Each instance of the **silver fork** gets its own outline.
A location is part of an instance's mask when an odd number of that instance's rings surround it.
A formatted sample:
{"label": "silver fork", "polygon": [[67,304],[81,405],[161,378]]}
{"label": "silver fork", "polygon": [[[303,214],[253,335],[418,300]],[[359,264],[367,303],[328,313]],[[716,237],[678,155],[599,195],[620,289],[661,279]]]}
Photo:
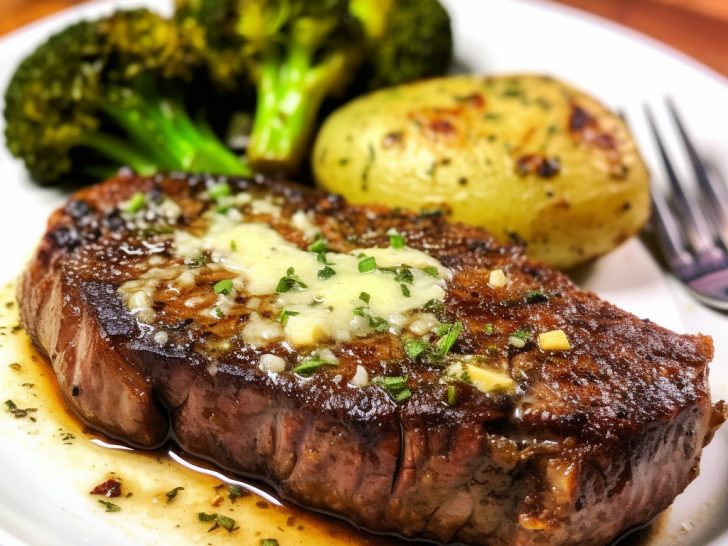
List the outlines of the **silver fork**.
{"label": "silver fork", "polygon": [[699,300],[712,307],[728,311],[728,190],[718,171],[705,163],[697,151],[673,102],[668,98],[667,108],[690,160],[697,184],[697,197],[686,190],[686,185],[680,181],[671,161],[651,110],[645,106],[647,120],[663,163],[669,189],[665,192],[653,184],[652,193],[653,216],[652,221],[660,248],[666,261],[677,278],[682,281]]}

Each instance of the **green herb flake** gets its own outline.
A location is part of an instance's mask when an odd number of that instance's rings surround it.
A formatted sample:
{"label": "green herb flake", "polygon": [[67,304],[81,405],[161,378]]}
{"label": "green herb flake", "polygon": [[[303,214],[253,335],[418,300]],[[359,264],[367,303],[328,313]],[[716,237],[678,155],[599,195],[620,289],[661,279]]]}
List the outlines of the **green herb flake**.
{"label": "green herb flake", "polygon": [[309,287],[295,274],[295,270],[292,266],[287,269],[286,275],[280,279],[276,287],[276,293],[284,293],[293,290],[304,290]]}
{"label": "green herb flake", "polygon": [[76,438],[74,434],[69,432],[65,432],[61,434],[61,438],[62,442],[67,443],[69,443]]}
{"label": "green herb flake", "polygon": [[232,193],[231,187],[227,183],[223,182],[212,186],[208,189],[209,196],[215,200],[230,196]]}
{"label": "green herb flake", "polygon": [[228,497],[231,502],[235,503],[238,498],[242,498],[251,494],[242,487],[238,485],[230,485],[228,489]]}
{"label": "green herb flake", "polygon": [[19,371],[23,368],[22,367],[19,363],[15,362],[8,365],[9,368],[15,371]]}
{"label": "green herb flake", "polygon": [[137,192],[131,196],[125,207],[125,212],[132,214],[139,212],[147,203],[147,198],[145,194],[141,192]]}
{"label": "green herb flake", "polygon": [[400,288],[403,295],[403,296],[408,297],[412,296],[411,295],[411,292],[409,288],[406,284],[400,284]]}
{"label": "green herb flake", "polygon": [[265,538],[267,539],[260,539],[259,546],[279,546],[279,542],[275,539],[269,538]]}
{"label": "green herb flake", "polygon": [[230,240],[230,250],[234,252],[235,252],[239,249],[235,240]]}
{"label": "green herb flake", "polygon": [[217,513],[207,514],[201,511],[198,515],[198,520],[201,522],[214,522],[214,525],[207,532],[211,532],[220,527],[222,527],[230,533],[237,529],[235,520],[227,516]]}
{"label": "green herb flake", "polygon": [[484,325],[483,330],[485,334],[490,335],[494,334],[495,332],[495,327],[492,323],[488,323]]}
{"label": "green herb flake", "polygon": [[215,307],[213,311],[215,316],[219,319],[222,319],[224,316],[224,314],[220,307]]}
{"label": "green herb flake", "polygon": [[435,299],[431,299],[423,305],[423,310],[437,314],[443,310],[444,304],[442,301]]}
{"label": "green herb flake", "polygon": [[406,341],[405,342],[403,348],[408,357],[414,360],[429,348],[429,344],[425,340],[419,339],[411,339]]}
{"label": "green herb flake", "polygon": [[446,356],[456,341],[462,330],[463,324],[459,321],[452,324],[443,324],[438,330],[438,335],[441,336],[436,345],[437,349],[437,353],[441,356]]}
{"label": "green herb flake", "polygon": [[188,267],[193,268],[198,268],[202,267],[208,263],[208,259],[205,255],[200,255],[196,257],[188,260],[185,263]]}
{"label": "green herb flake", "polygon": [[286,310],[282,310],[278,318],[278,322],[280,322],[283,326],[287,325],[289,318],[289,317],[299,315],[299,312],[295,311]]}
{"label": "green herb flake", "polygon": [[440,278],[440,276],[438,268],[434,266],[426,266],[420,269],[426,274],[438,279]]}
{"label": "green herb flake", "polygon": [[389,238],[390,246],[395,249],[401,249],[405,247],[406,243],[405,238],[394,229],[392,229],[387,232]]}
{"label": "green herb flake", "polygon": [[299,365],[292,369],[293,372],[301,376],[306,377],[310,376],[324,366],[336,366],[338,363],[323,361],[318,355],[314,355],[302,361]]}
{"label": "green herb flake", "polygon": [[213,288],[215,294],[229,295],[233,289],[233,281],[230,279],[223,279],[216,283]]}
{"label": "green herb flake", "polygon": [[184,490],[184,487],[178,486],[167,492],[166,493],[167,501],[168,503],[175,499],[177,496],[179,491]]}
{"label": "green herb flake", "polygon": [[376,385],[384,389],[387,393],[394,401],[399,403],[402,402],[410,397],[412,393],[407,386],[407,376],[377,376],[372,380],[372,384]]}
{"label": "green herb flake", "polygon": [[327,252],[328,248],[326,240],[322,238],[317,238],[312,244],[308,246],[308,251],[318,254]]}
{"label": "green herb flake", "polygon": [[414,276],[409,266],[403,265],[399,269],[395,277],[395,281],[404,283],[413,284],[414,280]]}
{"label": "green herb flake", "polygon": [[509,336],[508,343],[510,345],[517,348],[521,348],[525,347],[526,343],[531,339],[532,335],[531,331],[526,328],[520,328],[514,332]]}
{"label": "green herb flake", "polygon": [[371,315],[368,309],[364,306],[360,306],[353,309],[353,314],[356,316],[362,317],[367,319],[369,327],[373,329],[378,332],[383,332],[389,330],[389,324],[387,320],[383,318]]}
{"label": "green herb flake", "polygon": [[113,503],[107,501],[101,500],[97,501],[102,505],[104,506],[105,510],[105,512],[117,512],[121,511],[121,507]]}
{"label": "green herb flake", "polygon": [[458,403],[458,391],[456,386],[451,384],[447,386],[446,393],[446,403],[451,406],[456,406]]}
{"label": "green herb flake", "polygon": [[[37,412],[37,408],[19,408],[13,401],[9,399],[4,402],[6,406],[8,412],[12,414],[16,418],[23,418],[28,417],[30,413]],[[35,417],[30,416],[31,421],[35,421]]]}
{"label": "green herb flake", "polygon": [[540,303],[548,301],[549,297],[541,290],[530,290],[525,293],[525,299],[527,303]]}
{"label": "green herb flake", "polygon": [[336,271],[332,268],[330,266],[326,265],[323,269],[319,270],[317,274],[317,278],[320,280],[326,280],[330,278],[336,274]]}
{"label": "green herb flake", "polygon": [[364,273],[373,271],[377,268],[376,261],[374,257],[366,257],[360,261],[359,260],[358,267],[358,272]]}
{"label": "green herb flake", "polygon": [[369,294],[366,292],[361,292],[359,296],[359,300],[363,301],[364,303],[369,304],[370,302],[370,294]]}

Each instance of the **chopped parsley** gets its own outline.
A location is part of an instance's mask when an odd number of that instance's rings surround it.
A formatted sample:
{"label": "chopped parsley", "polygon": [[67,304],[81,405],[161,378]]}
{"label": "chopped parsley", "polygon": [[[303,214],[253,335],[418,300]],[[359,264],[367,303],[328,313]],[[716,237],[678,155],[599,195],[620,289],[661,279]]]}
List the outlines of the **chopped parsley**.
{"label": "chopped parsley", "polygon": [[230,533],[237,529],[235,520],[227,516],[217,513],[208,514],[201,511],[198,515],[198,520],[201,522],[214,522],[213,526],[207,531],[210,532],[220,527],[226,529]]}
{"label": "chopped parsley", "polygon": [[422,271],[428,275],[438,279],[440,278],[440,276],[438,268],[434,266],[426,266],[421,268]]}
{"label": "chopped parsley", "polygon": [[356,307],[353,311],[354,315],[367,319],[369,327],[373,329],[378,332],[383,332],[389,329],[389,325],[388,321],[380,317],[375,316],[371,315],[368,309],[363,306],[359,306],[361,307]]}
{"label": "chopped parsley", "polygon": [[213,310],[214,315],[219,319],[222,319],[224,316],[224,314],[221,308],[216,306]]}
{"label": "chopped parsley", "polygon": [[139,212],[147,203],[147,198],[145,194],[141,192],[137,192],[131,196],[125,207],[125,212],[132,214]]}
{"label": "chopped parsley", "polygon": [[377,376],[372,380],[372,384],[376,385],[384,389],[387,393],[394,401],[399,403],[402,402],[410,397],[412,393],[407,386],[407,376]]}
{"label": "chopped parsley", "polygon": [[326,280],[330,278],[336,274],[336,271],[328,265],[327,264],[324,268],[318,271],[317,276],[319,280]]}
{"label": "chopped parsley", "polygon": [[440,356],[445,356],[450,350],[456,341],[462,330],[463,324],[459,321],[451,324],[443,324],[438,328],[437,332],[440,337],[436,344],[437,352]]}
{"label": "chopped parsley", "polygon": [[98,502],[105,507],[105,512],[117,512],[121,511],[121,507],[115,504],[108,501],[100,500]]}
{"label": "chopped parsley", "polygon": [[451,384],[447,386],[446,393],[446,403],[451,406],[456,406],[458,403],[458,391],[455,385]]}
{"label": "chopped parsley", "polygon": [[327,243],[325,239],[318,237],[312,244],[308,246],[308,251],[318,254],[327,252],[328,248]]}
{"label": "chopped parsley", "polygon": [[329,265],[331,264],[327,261],[326,254],[329,251],[327,243],[325,239],[319,235],[313,243],[308,247],[308,251],[317,254],[317,261],[325,265]]}
{"label": "chopped parsley", "polygon": [[337,366],[336,362],[325,361],[317,355],[312,355],[312,356],[302,361],[299,365],[292,369],[293,372],[304,377],[308,377],[324,366]]}
{"label": "chopped parsley", "polygon": [[15,362],[10,364],[9,363],[8,367],[15,371],[19,371],[23,368],[22,367],[19,363]]}
{"label": "chopped parsley", "polygon": [[233,504],[239,498],[245,497],[251,494],[242,487],[238,485],[230,485],[228,489],[228,497]]}
{"label": "chopped parsley", "polygon": [[388,231],[387,234],[389,238],[390,246],[395,249],[401,249],[405,247],[406,243],[404,237],[400,234],[393,228]]}
{"label": "chopped parsley", "polygon": [[430,346],[425,340],[419,339],[411,339],[404,342],[404,350],[408,357],[412,359],[415,359],[422,354],[422,353],[430,348]]}
{"label": "chopped parsley", "polygon": [[224,197],[230,196],[232,192],[230,187],[227,183],[223,182],[212,186],[208,189],[208,193],[213,200],[218,200]]}
{"label": "chopped parsley", "polygon": [[444,304],[442,301],[435,299],[431,299],[423,305],[423,310],[437,314],[443,310]]}
{"label": "chopped parsley", "polygon": [[414,280],[414,276],[409,265],[403,264],[397,267],[384,267],[380,268],[380,271],[391,273],[395,273],[394,280],[397,282],[411,284],[413,284]]}
{"label": "chopped parsley", "polygon": [[231,279],[223,279],[216,283],[213,288],[215,294],[229,295],[233,289],[233,283]]}
{"label": "chopped parsley", "polygon": [[295,316],[299,314],[300,313],[296,311],[284,310],[282,310],[278,318],[278,322],[280,322],[283,326],[287,325],[289,317],[291,316]]}
{"label": "chopped parsley", "polygon": [[166,493],[167,501],[168,503],[175,499],[176,498],[179,491],[184,490],[184,487],[179,486],[174,488]]}
{"label": "chopped parsley", "polygon": [[411,295],[411,292],[409,288],[406,284],[400,284],[400,288],[403,295],[403,296],[408,297],[412,296]]}
{"label": "chopped parsley", "polygon": [[364,257],[358,264],[358,272],[364,273],[373,271],[377,268],[376,261],[374,257]]}
{"label": "chopped parsley", "polygon": [[[9,399],[4,402],[7,408],[7,411],[12,414],[16,418],[23,418],[27,417],[32,413],[37,412],[37,408],[19,408],[13,401]],[[30,415],[30,420],[34,422],[36,419]]]}
{"label": "chopped parsley", "polygon": [[188,267],[193,268],[198,268],[202,267],[207,264],[209,260],[206,256],[202,254],[194,258],[187,260],[185,263]]}
{"label": "chopped parsley", "polygon": [[495,332],[495,327],[492,323],[488,323],[484,325],[483,330],[485,334],[490,335],[494,334]]}
{"label": "chopped parsley", "polygon": [[361,292],[359,296],[359,300],[363,301],[364,303],[369,304],[370,302],[370,294],[369,294],[366,292]]}
{"label": "chopped parsley", "polygon": [[530,290],[525,293],[525,299],[527,303],[540,303],[548,301],[549,297],[541,290]]}
{"label": "chopped parsley", "polygon": [[510,345],[517,348],[521,348],[525,347],[526,343],[531,339],[532,334],[530,330],[526,328],[520,328],[514,332],[509,336],[508,343]]}
{"label": "chopped parsley", "polygon": [[304,290],[308,288],[295,273],[295,270],[292,266],[287,269],[286,275],[280,279],[276,287],[276,293],[284,293],[293,290]]}
{"label": "chopped parsley", "polygon": [[265,538],[267,539],[261,539],[259,543],[259,546],[279,546],[279,542],[275,539],[269,538]]}

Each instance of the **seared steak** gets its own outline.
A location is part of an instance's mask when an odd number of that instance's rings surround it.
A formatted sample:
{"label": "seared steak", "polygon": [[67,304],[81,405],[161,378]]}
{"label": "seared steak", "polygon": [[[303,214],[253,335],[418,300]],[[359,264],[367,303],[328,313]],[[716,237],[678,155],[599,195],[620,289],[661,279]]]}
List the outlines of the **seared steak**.
{"label": "seared steak", "polygon": [[[351,206],[338,197],[295,186],[256,180],[207,180],[203,178],[122,176],[78,193],[50,218],[48,230],[21,281],[19,296],[23,320],[36,345],[48,355],[69,406],[92,427],[137,446],[154,447],[172,438],[185,450],[232,470],[268,480],[288,499],[344,517],[372,531],[484,545],[604,545],[631,526],[647,522],[672,502],[697,474],[701,451],[725,417],[722,403],[712,407],[706,373],[713,351],[710,337],[677,334],[627,313],[574,286],[563,274],[526,259],[518,248],[502,247],[480,229],[450,224],[438,213],[415,214],[378,207]],[[327,281],[345,290],[362,280],[397,290],[379,305],[402,306],[401,312],[376,315],[378,291],[358,292],[358,302],[335,303]],[[252,225],[279,246],[219,228],[217,217],[230,229]],[[272,267],[280,252],[296,261],[266,280],[255,267]],[[434,258],[433,263],[381,265],[399,250],[409,260]],[[300,264],[314,255],[319,268],[317,278],[305,277]],[[328,317],[347,311],[346,322],[327,323]],[[425,290],[437,297],[412,307]],[[344,261],[353,261],[353,273],[344,276]],[[255,288],[266,281],[276,289]]]}

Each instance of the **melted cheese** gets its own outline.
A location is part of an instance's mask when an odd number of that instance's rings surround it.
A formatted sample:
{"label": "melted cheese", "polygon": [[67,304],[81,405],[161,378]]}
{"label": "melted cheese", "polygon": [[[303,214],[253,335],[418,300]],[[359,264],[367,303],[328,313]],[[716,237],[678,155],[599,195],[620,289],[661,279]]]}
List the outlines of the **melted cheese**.
{"label": "melted cheese", "polygon": [[[325,267],[314,253],[303,250],[288,241],[266,224],[234,222],[221,214],[209,215],[210,225],[206,233],[199,238],[181,230],[175,233],[175,247],[178,254],[191,259],[208,250],[214,262],[220,264],[234,276],[242,278],[245,294],[255,296],[276,296],[275,304],[279,309],[291,312],[284,329],[285,339],[294,346],[310,346],[322,341],[347,341],[357,336],[371,334],[369,316],[387,321],[391,331],[397,332],[408,315],[432,300],[443,301],[445,294],[444,283],[452,274],[437,261],[423,252],[410,248],[364,248],[345,254],[330,252],[326,254],[328,265],[337,273],[326,279],[320,279],[317,273]],[[377,269],[362,274],[357,267],[363,255],[375,258],[378,267],[410,266],[413,278],[404,290],[394,273]],[[276,286],[292,267],[296,277],[305,287],[298,286],[277,295]],[[421,270],[426,267],[435,267],[439,273],[439,279]],[[356,308],[364,308],[366,317],[356,316]],[[370,295],[368,304],[360,299],[361,292]]]}

